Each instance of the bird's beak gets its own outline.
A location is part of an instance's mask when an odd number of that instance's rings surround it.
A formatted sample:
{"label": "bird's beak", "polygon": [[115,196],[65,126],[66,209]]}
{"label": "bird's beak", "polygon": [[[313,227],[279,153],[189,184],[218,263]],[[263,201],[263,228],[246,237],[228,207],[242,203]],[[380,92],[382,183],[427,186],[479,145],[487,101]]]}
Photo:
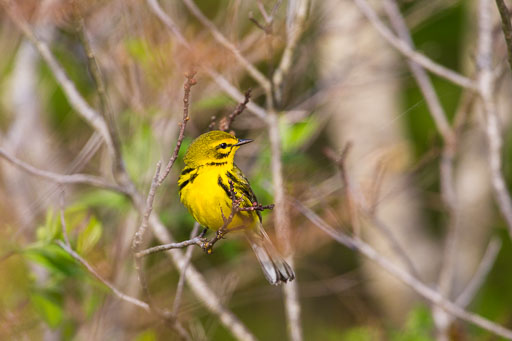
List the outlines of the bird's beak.
{"label": "bird's beak", "polygon": [[254,141],[251,139],[238,139],[238,143],[234,144],[234,146],[239,146],[249,143]]}

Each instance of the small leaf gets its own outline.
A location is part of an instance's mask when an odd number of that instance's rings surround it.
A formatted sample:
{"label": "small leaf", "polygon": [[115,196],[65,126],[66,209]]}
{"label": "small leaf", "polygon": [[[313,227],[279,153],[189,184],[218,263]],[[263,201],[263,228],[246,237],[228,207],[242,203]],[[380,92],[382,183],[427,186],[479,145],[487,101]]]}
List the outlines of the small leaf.
{"label": "small leaf", "polygon": [[157,339],[157,337],[155,331],[151,329],[150,329],[141,333],[136,336],[135,341],[156,341]]}
{"label": "small leaf", "polygon": [[314,116],[310,116],[304,121],[291,124],[287,121],[286,117],[283,116],[279,122],[279,127],[282,138],[282,147],[284,152],[290,152],[295,150],[301,147],[314,133],[318,127],[318,123]]}
{"label": "small leaf", "polygon": [[45,221],[44,225],[37,228],[36,233],[37,240],[45,243],[49,243],[55,239],[60,235],[61,226],[60,221],[52,208],[49,208],[46,213]]}
{"label": "small leaf", "polygon": [[36,263],[44,267],[49,270],[51,274],[55,274],[67,276],[75,276],[81,272],[81,268],[70,255],[63,250],[58,246],[54,244],[36,243],[23,250],[23,255],[31,261]]}
{"label": "small leaf", "polygon": [[58,300],[50,295],[35,292],[30,295],[30,300],[35,310],[40,314],[43,319],[51,328],[55,328],[61,323],[63,316],[63,312]]}
{"label": "small leaf", "polygon": [[79,234],[77,244],[77,252],[81,254],[85,254],[89,252],[96,244],[99,240],[101,236],[102,232],[102,228],[101,224],[95,217],[91,217],[87,226],[83,231]]}

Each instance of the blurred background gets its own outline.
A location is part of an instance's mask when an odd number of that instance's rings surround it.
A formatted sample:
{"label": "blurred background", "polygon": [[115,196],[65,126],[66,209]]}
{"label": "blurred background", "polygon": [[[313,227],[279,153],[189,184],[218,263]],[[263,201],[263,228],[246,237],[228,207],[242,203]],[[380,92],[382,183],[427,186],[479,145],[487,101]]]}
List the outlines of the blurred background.
{"label": "blurred background", "polygon": [[[505,326],[512,326],[512,247],[505,223],[493,201],[482,110],[476,95],[440,77],[430,77],[448,119],[456,129],[457,146],[453,176],[457,209],[457,229],[450,238],[450,213],[441,196],[440,163],[443,144],[426,102],[403,57],[391,48],[350,0],[310,1],[304,22],[296,26],[303,1],[255,0],[194,1],[200,12],[264,77],[273,78],[292,32],[299,34],[288,71],[272,97],[281,143],[281,155],[301,316],[304,340],[497,340],[491,333],[446,316],[359,253],[340,245],[310,222],[294,205],[296,199],[338,230],[351,235],[355,232],[346,186],[335,163],[324,154],[327,149],[340,153],[348,142],[352,145],[344,164],[356,199],[367,204],[354,210],[361,229],[361,238],[405,270],[413,267],[417,277],[455,302],[471,283],[476,286],[464,300],[463,307]],[[213,69],[241,93],[252,87],[251,102],[269,109],[269,95],[233,54],[216,40],[211,31],[184,1],[160,1],[161,10],[174,21],[190,49],[162,22],[155,10],[156,1],[118,0],[26,0],[0,3],[0,150],[40,169],[60,174],[87,173],[114,182],[112,158],[100,135],[74,110],[53,72],[17,25],[25,20],[38,38],[46,43],[85,101],[108,118],[118,133],[124,165],[137,190],[146,197],[158,160],[167,160],[175,145],[182,115],[184,74],[194,67],[198,72],[191,96],[190,115],[180,156],[167,179],[157,193],[153,212],[178,241],[188,239],[195,221],[180,203],[176,183],[186,148],[195,137],[207,131],[213,116],[217,122],[232,111],[238,103],[210,76]],[[56,243],[61,236],[60,201],[64,198],[64,215],[72,247],[115,287],[131,296],[143,298],[130,245],[142,217],[127,195],[86,185],[64,185],[64,195],[57,184],[29,174],[0,157],[0,340],[169,340],[180,339],[164,320],[116,297]],[[287,337],[282,288],[268,285],[246,241],[233,234],[216,244],[212,255],[193,249],[192,262],[221,300],[259,340],[279,340]],[[471,77],[475,73],[477,0],[405,0],[397,3],[417,49],[438,63]],[[245,172],[261,204],[274,203],[271,144],[267,123],[248,109],[231,126],[237,136],[256,140],[238,151],[236,163]],[[494,64],[498,73],[495,93],[504,141],[503,160],[505,177],[512,182],[509,124],[511,102],[510,71],[498,14],[493,2]],[[194,340],[229,340],[236,339],[186,286],[177,317]],[[159,252],[143,260],[149,288],[157,308],[171,309],[180,275],[167,255]],[[265,228],[275,240],[274,211],[263,212]],[[373,1],[374,9],[389,27],[389,8]],[[98,64],[105,89],[98,87],[92,66]],[[161,244],[149,231],[145,238],[145,247]],[[449,273],[448,282],[440,280],[445,271]],[[476,269],[484,271],[474,283]]]}

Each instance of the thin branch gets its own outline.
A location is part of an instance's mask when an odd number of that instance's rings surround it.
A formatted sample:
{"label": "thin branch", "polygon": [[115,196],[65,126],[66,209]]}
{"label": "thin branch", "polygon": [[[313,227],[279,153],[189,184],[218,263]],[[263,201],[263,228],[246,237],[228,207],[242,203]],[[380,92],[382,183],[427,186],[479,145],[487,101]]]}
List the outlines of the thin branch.
{"label": "thin branch", "polygon": [[107,127],[112,141],[115,154],[114,161],[114,174],[121,175],[126,172],[125,171],[124,163],[122,162],[121,151],[121,145],[116,125],[112,108],[109,101],[100,66],[96,57],[86,30],[84,19],[80,16],[78,20],[77,27],[78,34],[85,50],[88,61],[90,72],[97,89],[100,105],[100,111],[107,123]]}
{"label": "thin branch", "polygon": [[242,55],[236,46],[227,39],[205,15],[201,11],[192,0],[182,0],[183,2],[194,16],[200,21],[202,25],[206,27],[218,42],[232,53],[238,61],[247,71],[260,85],[266,93],[270,93],[271,89],[270,81],[250,62]]}
{"label": "thin branch", "polygon": [[15,12],[11,5],[2,0],[1,4],[5,7],[7,12],[13,21],[23,33],[28,40],[35,46],[49,67],[52,74],[61,87],[72,108],[96,130],[101,134],[108,147],[110,152],[115,155],[116,151],[107,125],[103,117],[88,104],[80,94],[64,70],[50,50],[47,44],[35,36],[32,30],[26,21]]}
{"label": "thin branch", "polygon": [[454,303],[446,299],[437,291],[428,286],[394,263],[385,256],[374,249],[368,244],[359,239],[352,238],[341,231],[335,229],[329,225],[315,213],[298,201],[295,201],[295,207],[317,227],[338,242],[352,249],[357,251],[374,262],[391,275],[405,284],[432,303],[440,307],[453,316],[474,324],[499,336],[512,339],[512,331],[481,316],[467,311]]}
{"label": "thin branch", "polygon": [[360,225],[357,212],[358,208],[368,217],[372,225],[373,225],[385,236],[394,252],[400,258],[411,274],[419,278],[419,273],[416,269],[412,261],[395,237],[391,231],[376,215],[373,207],[367,207],[367,204],[360,200],[358,201],[354,200],[354,191],[351,179],[346,167],[346,159],[351,146],[348,142],[338,158],[335,152],[330,149],[326,149],[325,152],[326,156],[336,163],[338,167],[345,192],[345,196],[349,212],[350,221],[353,228],[354,233],[357,238],[360,238]]}
{"label": "thin branch", "polygon": [[[194,248],[188,248],[185,254],[185,263],[181,269],[180,276],[178,282],[174,300],[172,308],[172,315],[177,316],[179,309],[184,290],[185,278],[187,268],[191,261],[192,256]],[[190,239],[197,235],[200,225],[200,224],[196,222],[190,234]]]}
{"label": "thin branch", "polygon": [[[457,201],[453,176],[454,172],[454,163],[456,143],[456,136],[454,131],[449,123],[445,112],[436,93],[433,85],[428,75],[423,68],[411,59],[407,59],[407,63],[426,101],[429,111],[444,142],[443,152],[441,156],[440,169],[441,195],[443,202],[447,209],[448,219],[447,227],[448,231],[445,241],[443,260],[438,282],[441,294],[446,297],[450,297],[452,286],[453,273],[456,267],[456,257],[459,240],[459,227],[458,218]],[[383,4],[391,23],[399,38],[408,45],[411,49],[415,48],[408,28],[395,0],[385,0]],[[447,339],[447,324],[440,324],[436,323],[436,327],[442,339]],[[440,310],[435,310],[433,314],[440,313],[445,313]],[[434,321],[446,321],[446,319],[436,319],[435,317]]]}
{"label": "thin branch", "polygon": [[506,43],[507,48],[508,60],[509,65],[512,70],[512,25],[509,11],[504,1],[505,0],[495,0],[499,11],[502,24],[502,29]]}
{"label": "thin branch", "polygon": [[191,88],[197,83],[194,77],[196,73],[195,71],[191,71],[185,75],[186,77],[186,81],[184,85],[183,108],[183,117],[180,126],[179,134],[175,148],[168,162],[164,172],[159,178],[157,183],[157,187],[160,186],[168,175],[172,167],[178,156],[180,148],[184,138],[184,134],[187,123],[190,119],[189,115],[190,93]]}
{"label": "thin branch", "polygon": [[482,285],[487,276],[491,270],[495,262],[501,248],[502,243],[499,238],[496,237],[491,239],[485,252],[475,273],[472,278],[457,298],[455,302],[457,305],[464,308],[468,306]]}
{"label": "thin branch", "polygon": [[222,119],[221,120],[219,124],[219,130],[224,131],[228,131],[236,118],[239,115],[244,111],[246,107],[249,102],[251,95],[251,89],[249,89],[245,92],[244,96],[244,100],[238,104],[232,113]]}
{"label": "thin branch", "polygon": [[340,172],[341,179],[344,186],[343,186],[345,193],[345,198],[349,215],[350,222],[354,234],[357,238],[361,238],[361,225],[358,216],[357,207],[353,200],[353,187],[347,171],[346,163],[346,159],[351,148],[351,144],[350,142],[346,144],[341,153],[341,156],[338,157],[335,152],[330,149],[326,149],[325,152],[326,156],[336,163]]}
{"label": "thin branch", "polygon": [[[421,66],[412,59],[408,59],[407,63],[422,93],[429,108],[432,117],[438,130],[446,144],[454,144],[454,133],[449,123],[445,112],[442,106],[431,81],[428,75]],[[415,47],[408,28],[396,2],[396,0],[385,0],[382,4],[393,27],[398,36],[410,49],[414,49]]]}
{"label": "thin branch", "polygon": [[[158,189],[158,181],[162,164],[160,160],[157,164],[155,174],[152,180],[149,193],[146,201],[146,205],[140,226],[136,231],[133,238],[132,243],[132,252],[136,255],[140,248],[144,239],[145,234],[149,224],[149,220],[153,207],[153,203],[157,187]],[[138,275],[139,281],[143,290],[144,294],[149,301],[150,299],[150,294],[147,282],[143,268],[142,261],[139,257],[135,257],[135,267]]]}
{"label": "thin branch", "polygon": [[111,183],[99,177],[83,174],[74,174],[68,175],[55,173],[39,169],[20,160],[9,154],[4,150],[0,148],[0,156],[13,165],[28,173],[58,184],[64,185],[65,184],[84,184],[96,187],[112,190],[121,193],[126,194],[127,192],[125,188]]}
{"label": "thin branch", "polygon": [[483,103],[483,108],[486,119],[486,126],[485,130],[487,137],[489,148],[489,162],[494,195],[500,210],[507,224],[511,238],[512,236],[512,201],[502,171],[502,158],[501,153],[503,144],[496,105],[493,98],[494,88],[494,79],[492,67],[492,14],[490,0],[480,0],[479,5],[478,36],[478,49],[477,64],[480,69],[478,80],[478,85],[479,93]]}
{"label": "thin branch", "polygon": [[307,12],[309,7],[309,0],[299,0],[294,2],[289,2],[288,6],[293,6],[294,3],[297,8],[296,12],[294,15],[291,25],[287,29],[287,34],[286,45],[278,67],[273,75],[272,80],[275,99],[279,104],[282,100],[282,85],[284,79],[289,72],[293,63],[293,57],[300,38],[305,29],[306,25]]}
{"label": "thin branch", "polygon": [[354,2],[360,10],[380,34],[383,38],[406,57],[412,60],[435,74],[452,82],[464,88],[472,89],[476,91],[477,87],[474,81],[466,77],[431,60],[431,59],[409,47],[408,44],[394,35],[379,18],[377,14],[368,3],[367,0],[354,0]]}
{"label": "thin branch", "polygon": [[[183,47],[192,52],[192,48],[170,16],[165,13],[159,4],[157,0],[147,0],[148,5],[152,11],[164,24],[168,28]],[[231,97],[236,101],[240,102],[244,100],[244,95],[223,76],[211,68],[204,66],[204,70],[217,84],[221,88]],[[265,110],[252,102],[247,104],[247,109],[265,122],[267,114]]]}
{"label": "thin branch", "polygon": [[147,312],[152,311],[147,303],[125,294],[121,292],[113,285],[101,276],[97,272],[91,265],[65,243],[59,240],[57,243],[60,247],[86,268],[93,276],[106,286],[120,299],[135,305],[143,309]]}

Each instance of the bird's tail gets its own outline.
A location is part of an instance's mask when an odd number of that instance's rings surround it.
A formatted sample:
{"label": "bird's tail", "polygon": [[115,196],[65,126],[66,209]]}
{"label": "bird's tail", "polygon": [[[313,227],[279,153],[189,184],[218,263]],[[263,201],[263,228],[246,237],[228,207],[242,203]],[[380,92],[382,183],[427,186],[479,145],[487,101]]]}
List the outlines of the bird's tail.
{"label": "bird's tail", "polygon": [[292,269],[278,252],[274,246],[266,233],[260,224],[257,228],[246,231],[246,236],[260,264],[266,279],[273,285],[275,285],[292,281],[295,277],[294,271]]}

